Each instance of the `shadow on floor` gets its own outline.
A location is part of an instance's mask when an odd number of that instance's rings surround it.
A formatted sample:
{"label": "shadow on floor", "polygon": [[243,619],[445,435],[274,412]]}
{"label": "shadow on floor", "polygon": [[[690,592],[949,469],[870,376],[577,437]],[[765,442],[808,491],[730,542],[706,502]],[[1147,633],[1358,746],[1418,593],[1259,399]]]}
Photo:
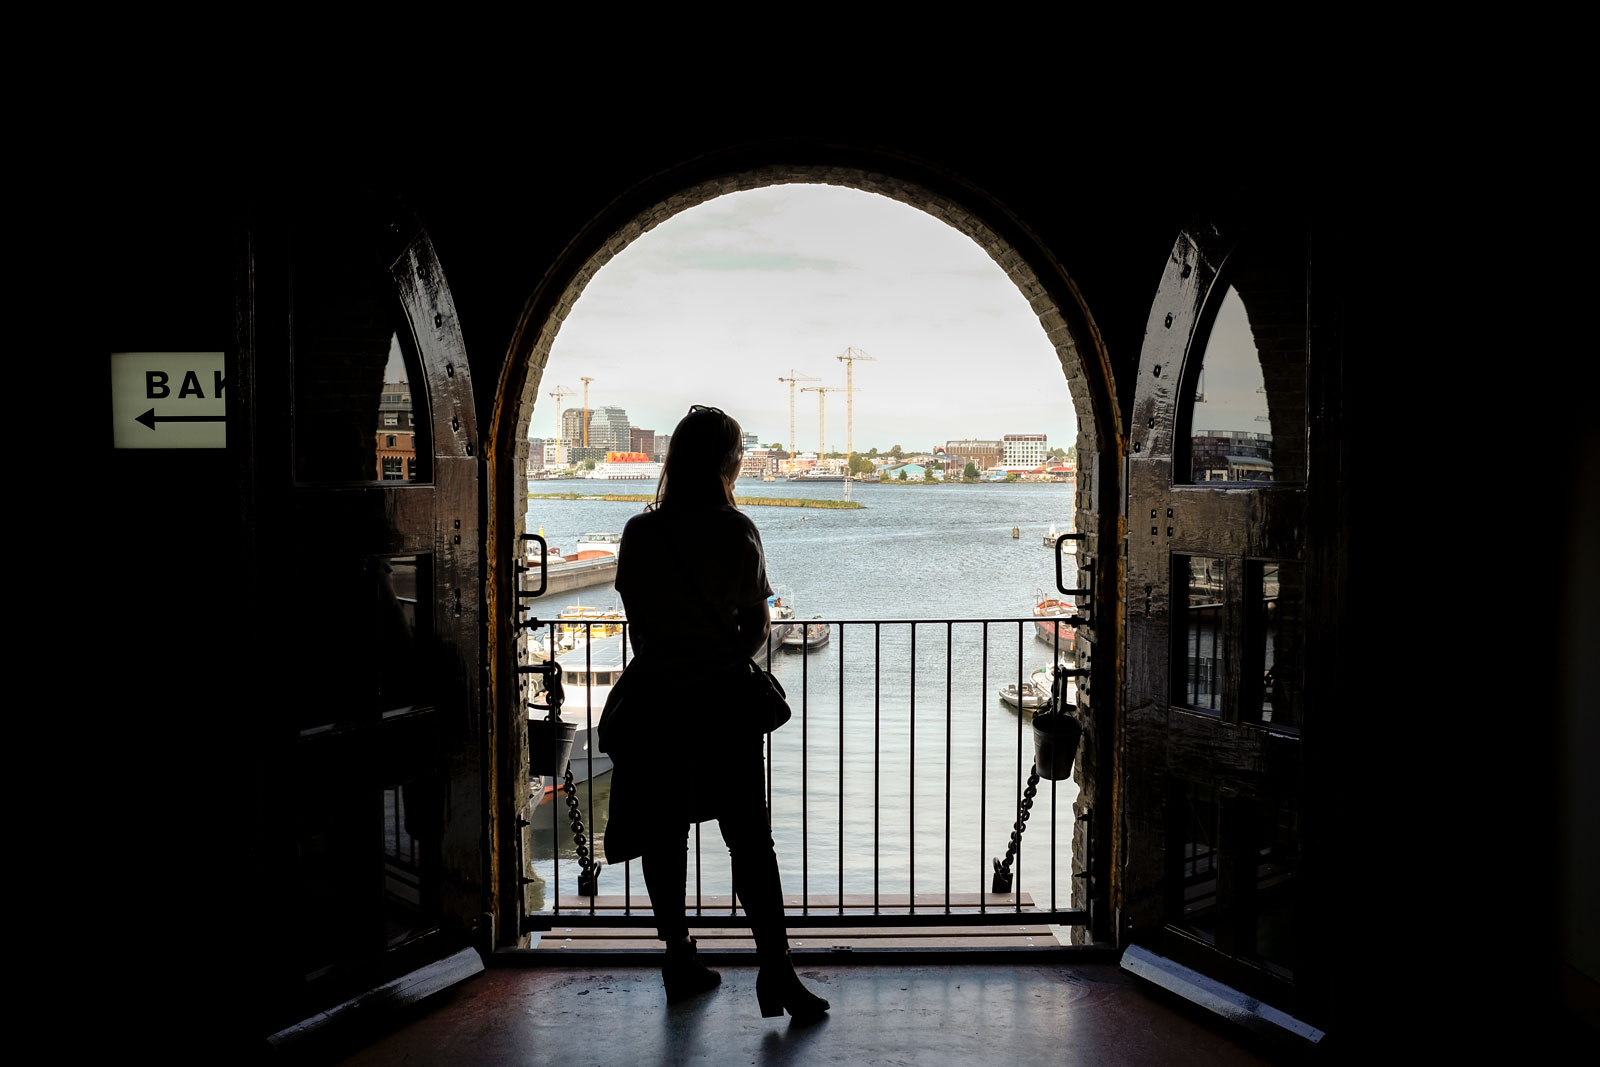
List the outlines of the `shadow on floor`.
{"label": "shadow on floor", "polygon": [[481,1064],[578,1066],[594,1064],[661,1065],[914,1064],[1246,1065],[1274,1062],[1265,1049],[1250,1048],[1220,1023],[1157,996],[1113,964],[1062,965],[801,966],[802,977],[834,1005],[827,1019],[808,1028],[758,1015],[754,967],[725,967],[721,987],[689,1002],[668,1008],[656,970],[639,968],[575,969],[494,968],[445,995],[430,1010],[337,1062],[355,1067]]}

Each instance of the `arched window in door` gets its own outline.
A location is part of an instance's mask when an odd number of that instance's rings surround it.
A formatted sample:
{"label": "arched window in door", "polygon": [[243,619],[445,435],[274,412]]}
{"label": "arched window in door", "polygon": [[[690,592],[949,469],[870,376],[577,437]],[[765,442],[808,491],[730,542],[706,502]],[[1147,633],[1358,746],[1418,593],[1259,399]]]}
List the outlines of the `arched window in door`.
{"label": "arched window in door", "polygon": [[1190,351],[1199,355],[1186,361],[1184,387],[1180,397],[1174,482],[1195,484],[1228,483],[1240,486],[1305,483],[1306,425],[1305,396],[1305,278],[1266,271],[1267,250],[1242,248],[1230,261],[1201,312]]}

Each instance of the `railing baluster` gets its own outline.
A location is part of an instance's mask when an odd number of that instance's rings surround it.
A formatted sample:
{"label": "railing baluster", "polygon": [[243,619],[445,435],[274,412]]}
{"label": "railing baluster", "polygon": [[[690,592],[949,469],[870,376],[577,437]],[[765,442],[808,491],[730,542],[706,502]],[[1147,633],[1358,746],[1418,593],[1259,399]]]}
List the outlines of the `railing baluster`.
{"label": "railing baluster", "polygon": [[802,699],[801,722],[801,829],[802,885],[802,915],[809,915],[809,898],[808,791],[809,778],[808,769],[808,708],[809,688],[808,684],[809,634],[806,624],[802,623]]}
{"label": "railing baluster", "polygon": [[[631,886],[631,860],[624,863],[624,900],[623,911],[624,915],[632,915]],[[628,659],[629,637],[628,624],[625,619],[621,626],[622,642],[622,659],[624,672],[626,670]],[[591,814],[591,821],[597,823],[595,816]]]}
{"label": "railing baluster", "polygon": [[916,622],[912,621],[910,629],[910,699],[908,719],[910,747],[909,770],[908,858],[909,876],[909,900],[910,912],[914,915],[916,906],[915,857],[915,802],[916,792],[915,773],[916,751],[915,745],[916,673]]}
{"label": "railing baluster", "polygon": [[[559,856],[560,808],[558,801],[559,790],[553,789],[551,793],[553,888],[554,913],[560,915],[560,860]],[[549,646],[551,661],[557,662],[556,627],[552,620]],[[560,782],[564,768],[557,767],[552,781],[556,784]],[[544,780],[540,779],[541,797],[543,796]]]}
{"label": "railing baluster", "polygon": [[952,759],[952,717],[953,711],[952,698],[953,676],[953,622],[947,620],[946,683],[945,802],[945,843],[944,898],[945,912],[948,916],[951,911],[951,825]]}
{"label": "railing baluster", "polygon": [[[1019,620],[1017,630],[1018,637],[1017,652],[1017,687],[1018,709],[1017,748],[1017,794],[1020,799],[1023,794],[1023,721],[1026,713],[1023,704],[1023,623]],[[1019,834],[1015,862],[1015,878],[1013,885],[1014,911],[1020,914],[1023,855],[1021,835]]]}
{"label": "railing baluster", "polygon": [[585,687],[586,701],[586,745],[587,787],[591,854],[597,863],[591,870],[590,889],[590,914],[594,913],[598,891],[598,858],[592,834],[595,827],[594,810],[594,770],[593,766],[596,741],[594,730],[595,720],[593,701],[594,676],[592,647],[593,643],[593,623],[586,623],[586,665],[589,670],[588,683]]}
{"label": "railing baluster", "polygon": [[873,761],[873,909],[875,915],[880,913],[880,888],[881,738],[881,623],[874,622],[874,692],[873,725],[874,740]]}
{"label": "railing baluster", "polygon": [[989,645],[988,622],[983,622],[981,637],[980,714],[980,810],[978,863],[980,914],[986,914],[988,882],[986,876],[985,862],[988,855],[986,845],[987,767],[987,672]]}

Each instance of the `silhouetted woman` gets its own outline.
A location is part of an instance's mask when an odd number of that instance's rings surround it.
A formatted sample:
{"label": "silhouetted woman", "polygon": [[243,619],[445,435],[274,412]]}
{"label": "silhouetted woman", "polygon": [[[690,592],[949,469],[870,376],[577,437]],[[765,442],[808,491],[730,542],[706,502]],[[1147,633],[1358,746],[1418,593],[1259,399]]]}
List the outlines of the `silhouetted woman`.
{"label": "silhouetted woman", "polygon": [[761,540],[755,525],[735,507],[733,488],[743,457],[741,427],[719,409],[695,405],[673,430],[654,504],[627,523],[620,545],[615,584],[625,606],[635,657],[627,669],[626,703],[631,704],[625,741],[609,750],[615,765],[605,852],[612,865],[639,856],[666,955],[662,973],[669,1003],[712,989],[721,976],[699,962],[685,919],[686,857],[690,824],[716,818],[730,853],[734,889],[751,925],[760,966],[756,989],[763,1017],[789,1013],[799,1021],[819,1018],[830,1005],[804,988],[790,961],[778,869],[765,799],[762,731],[728,690],[735,669],[765,647],[770,628],[768,583]]}

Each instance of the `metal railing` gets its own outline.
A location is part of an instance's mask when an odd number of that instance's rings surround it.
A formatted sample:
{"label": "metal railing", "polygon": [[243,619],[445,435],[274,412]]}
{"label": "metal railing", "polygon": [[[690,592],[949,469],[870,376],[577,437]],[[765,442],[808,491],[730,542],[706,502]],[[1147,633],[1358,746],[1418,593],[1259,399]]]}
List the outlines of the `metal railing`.
{"label": "metal railing", "polygon": [[[1032,677],[1054,666],[1074,677],[1060,629],[1047,624],[1048,642],[1034,637],[1039,621],[1082,625],[1077,615],[1051,618],[794,620],[802,636],[798,652],[769,641],[764,659],[788,691],[794,719],[766,740],[767,796],[790,926],[972,926],[1027,923],[1086,925],[1089,911],[1072,906],[1072,880],[1087,877],[1093,856],[1072,856],[1074,822],[1090,820],[1071,781],[1047,781],[1033,798]],[[592,679],[610,663],[596,660],[597,640],[589,639],[562,655],[568,716],[579,726],[568,781],[536,782],[527,878],[546,885],[545,901],[523,920],[525,930],[586,926],[654,927],[654,918],[634,863],[599,871],[583,857],[601,855],[610,761],[590,743],[604,704],[603,687],[573,684],[571,678]],[[692,926],[722,926],[739,912],[721,848],[706,847],[703,825],[694,825],[687,915]],[[662,790],[716,788],[716,767],[661,767]],[[999,893],[990,879],[1010,838],[1015,848],[1012,891]],[[518,625],[557,648],[558,620],[527,619]],[[1016,708],[1001,698],[1006,685],[1015,686]],[[546,714],[530,690],[522,703]],[[624,665],[628,654],[625,623],[619,646]],[[826,640],[814,640],[808,628],[820,624]],[[524,666],[522,677],[537,684],[538,674]],[[584,623],[589,635],[603,622]]]}

